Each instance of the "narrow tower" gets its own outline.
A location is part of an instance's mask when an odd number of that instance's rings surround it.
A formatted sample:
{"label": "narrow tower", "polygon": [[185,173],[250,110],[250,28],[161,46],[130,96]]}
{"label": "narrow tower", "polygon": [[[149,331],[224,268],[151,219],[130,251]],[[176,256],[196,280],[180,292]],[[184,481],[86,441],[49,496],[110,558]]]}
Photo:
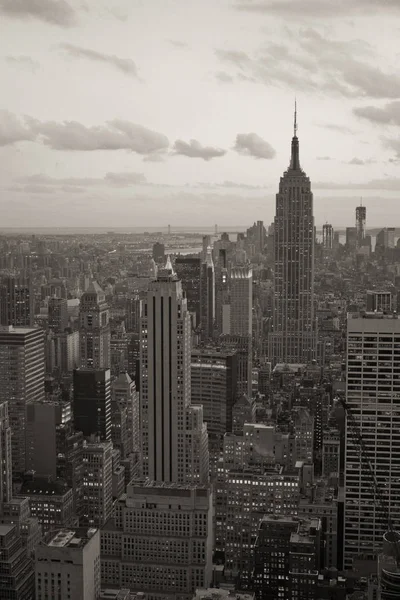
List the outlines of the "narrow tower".
{"label": "narrow tower", "polygon": [[88,369],[108,369],[110,366],[110,338],[109,309],[105,299],[105,294],[99,285],[96,281],[92,281],[87,290],[81,297],[79,318],[80,334],[80,347],[81,367]]}
{"label": "narrow tower", "polygon": [[280,180],[279,191],[276,196],[276,214],[274,222],[274,274],[275,278],[273,332],[270,337],[270,357],[273,362],[296,363],[306,362],[314,357],[316,342],[316,330],[314,314],[314,238],[313,197],[310,180],[300,166],[299,153],[299,141],[297,135],[297,108],[295,103],[294,124],[294,134],[292,139],[290,165]]}

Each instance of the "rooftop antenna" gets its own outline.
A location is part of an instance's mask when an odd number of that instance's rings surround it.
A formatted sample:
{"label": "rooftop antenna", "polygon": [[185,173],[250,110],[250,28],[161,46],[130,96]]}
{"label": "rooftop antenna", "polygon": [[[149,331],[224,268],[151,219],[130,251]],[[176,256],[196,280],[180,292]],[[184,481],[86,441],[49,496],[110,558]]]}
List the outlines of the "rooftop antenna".
{"label": "rooftop antenna", "polygon": [[362,196],[360,199],[360,206],[362,206]]}
{"label": "rooftop antenna", "polygon": [[295,97],[295,103],[294,120],[294,137],[298,136],[297,135],[297,100]]}

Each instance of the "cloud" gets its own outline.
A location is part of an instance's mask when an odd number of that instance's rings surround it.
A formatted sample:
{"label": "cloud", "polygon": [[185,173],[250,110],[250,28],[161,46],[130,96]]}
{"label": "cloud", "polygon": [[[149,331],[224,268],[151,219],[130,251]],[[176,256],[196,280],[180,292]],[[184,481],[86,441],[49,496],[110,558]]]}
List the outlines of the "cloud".
{"label": "cloud", "polygon": [[51,121],[43,122],[33,119],[28,119],[31,131],[40,136],[45,144],[56,150],[77,151],[114,150],[126,149],[142,155],[148,155],[166,150],[169,145],[168,138],[162,134],[125,120],[115,119],[106,123],[105,125],[88,127],[76,121],[65,121],[61,123]]}
{"label": "cloud", "polygon": [[330,182],[314,182],[312,185],[313,189],[328,190],[348,190],[352,189],[367,190],[396,191],[400,191],[400,178],[387,178],[385,179],[374,179],[372,180],[354,183],[350,182],[346,183]]}
{"label": "cloud", "polygon": [[327,161],[332,160],[332,158],[328,156],[320,156],[316,158],[318,159],[316,160]]}
{"label": "cloud", "polygon": [[214,147],[202,146],[199,141],[193,139],[188,143],[182,140],[176,140],[173,149],[175,155],[179,155],[186,156],[190,158],[200,158],[206,161],[213,159],[211,158],[221,157],[226,154],[226,150]]}
{"label": "cloud", "polygon": [[273,159],[276,153],[272,146],[255,133],[250,133],[246,134],[237,134],[234,150],[240,154],[254,157],[260,159]]}
{"label": "cloud", "polygon": [[34,140],[35,136],[29,128],[14,115],[8,111],[4,110],[0,110],[0,146],[6,146],[21,141],[30,141]]}
{"label": "cloud", "polygon": [[217,57],[236,71],[232,76],[236,79],[245,78],[269,85],[278,85],[308,92],[322,92],[349,97],[367,96],[377,98],[396,98],[400,96],[400,78],[396,73],[384,72],[372,64],[372,48],[366,43],[359,40],[346,41],[333,39],[323,36],[316,29],[308,28],[297,32],[295,37],[290,31],[288,45],[278,44],[269,44],[251,56],[242,51],[221,49],[216,50]]}
{"label": "cloud", "polygon": [[135,184],[141,184],[146,183],[146,179],[143,173],[127,172],[114,173],[110,172],[105,175],[105,181],[114,185],[123,186]]}
{"label": "cloud", "polygon": [[394,101],[388,103],[383,107],[368,106],[362,107],[357,107],[353,109],[353,113],[357,116],[368,120],[376,124],[384,124],[400,126],[400,101]]}
{"label": "cloud", "polygon": [[35,185],[48,188],[61,186],[61,190],[66,188],[70,191],[73,189],[87,187],[106,185],[116,185],[122,187],[131,185],[144,184],[148,183],[143,173],[129,172],[108,172],[103,178],[91,178],[71,177],[57,178],[49,176],[45,174],[35,174],[21,177],[17,179],[17,182],[22,184]]}
{"label": "cloud", "polygon": [[0,0],[0,14],[17,19],[37,19],[55,25],[62,27],[72,27],[76,22],[76,16],[75,12],[69,3],[65,0]]}
{"label": "cloud", "polygon": [[400,158],[400,138],[390,139],[392,138],[384,138],[383,141],[385,147],[396,152],[396,158],[392,160],[394,161],[392,162],[396,162],[398,161],[396,160]]}
{"label": "cloud", "polygon": [[351,165],[355,165],[359,166],[371,164],[377,162],[372,159],[361,159],[357,157],[354,157],[354,158],[347,162],[347,164]]}
{"label": "cloud", "polygon": [[85,58],[92,61],[99,62],[110,65],[125,74],[139,79],[138,70],[136,65],[132,59],[128,58],[122,58],[112,55],[107,54],[66,43],[59,46],[62,48],[71,56],[77,58]]}
{"label": "cloud", "polygon": [[234,80],[234,78],[225,72],[221,71],[217,71],[219,72],[215,73],[215,77],[219,82],[224,83],[232,83]]}
{"label": "cloud", "polygon": [[162,153],[153,153],[143,158],[143,162],[151,162],[155,163],[164,162],[164,158]]}
{"label": "cloud", "polygon": [[319,126],[318,127],[324,128],[337,132],[345,134],[354,134],[355,132],[354,130],[346,126],[332,123],[321,123],[317,125]]}
{"label": "cloud", "polygon": [[188,44],[187,43],[182,41],[169,39],[170,40],[167,40],[169,44],[177,48],[187,48],[188,46]]}
{"label": "cloud", "polygon": [[258,13],[265,13],[269,15],[276,15],[288,18],[296,19],[300,17],[312,18],[341,17],[348,15],[360,15],[364,14],[368,15],[372,12],[380,12],[386,8],[389,11],[398,12],[400,8],[399,4],[397,0],[350,0],[335,0],[335,2],[326,2],[319,0],[305,0],[294,2],[291,0],[242,0],[233,4],[237,10]]}
{"label": "cloud", "polygon": [[13,66],[29,70],[33,72],[37,71],[41,65],[39,63],[28,56],[21,55],[19,56],[6,56],[5,58],[6,62]]}

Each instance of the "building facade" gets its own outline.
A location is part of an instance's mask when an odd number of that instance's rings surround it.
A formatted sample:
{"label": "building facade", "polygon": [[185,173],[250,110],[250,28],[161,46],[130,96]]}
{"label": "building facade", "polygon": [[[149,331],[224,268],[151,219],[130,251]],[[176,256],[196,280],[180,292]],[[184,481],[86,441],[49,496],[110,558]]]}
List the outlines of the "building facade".
{"label": "building facade", "polygon": [[313,197],[310,180],[300,166],[296,119],[295,115],[294,137],[292,138],[291,157],[290,165],[280,180],[279,191],[276,197],[276,214],[274,224],[274,298],[273,331],[270,337],[270,357],[274,365],[278,362],[291,363],[307,362],[314,357],[316,345],[316,328],[314,312],[314,251],[315,235],[313,211]]}
{"label": "building facade", "polygon": [[[396,530],[400,527],[400,509],[397,499],[400,494],[400,320],[391,318],[363,318],[349,319],[347,323],[347,365],[346,400],[368,452],[370,464],[384,496],[393,525]],[[345,469],[344,564],[345,568],[350,568],[354,558],[360,555],[375,557],[381,549],[382,537],[388,526],[382,519],[381,511],[374,501],[374,493],[367,467],[364,461],[361,462],[358,441],[354,438],[348,425],[349,417],[346,412]]]}
{"label": "building facade", "polygon": [[[191,324],[186,299],[183,294],[181,283],[171,269],[167,268],[158,272],[158,278],[150,283],[147,295],[143,302],[140,345],[141,377],[140,383],[141,417],[140,427],[143,458],[143,473],[149,480],[182,483],[194,477],[204,484],[208,481],[208,472],[203,471],[196,476],[191,464],[190,431],[186,428],[191,421],[189,414],[191,391],[190,379],[191,373]],[[207,428],[198,418],[196,426],[197,432],[203,439],[202,448],[207,447]],[[209,464],[204,457],[199,464]]]}
{"label": "building facade", "polygon": [[12,458],[14,475],[23,474],[26,469],[26,451],[25,447],[26,425],[26,410],[29,403],[43,400],[45,395],[44,386],[45,357],[44,346],[44,334],[42,330],[38,329],[15,328],[11,326],[0,327],[0,402],[8,401],[8,410],[12,435]]}
{"label": "building facade", "polygon": [[94,600],[98,598],[100,593],[100,534],[98,530],[94,529],[78,528],[80,529],[62,529],[50,532],[37,547],[35,555],[35,584],[37,600],[72,600],[76,599],[85,600]]}
{"label": "building facade", "polygon": [[80,342],[80,367],[87,369],[106,369],[110,368],[110,337],[109,308],[105,299],[105,294],[97,282],[92,281],[87,289],[82,296],[80,301],[79,320]]}
{"label": "building facade", "polygon": [[74,390],[73,413],[74,424],[76,429],[83,432],[85,437],[89,437],[93,435],[99,436],[101,440],[111,440],[111,390],[110,369],[101,370],[87,369],[81,368],[73,371],[73,386]]}
{"label": "building facade", "polygon": [[208,488],[194,485],[138,481],[128,485],[128,491],[118,501],[114,511],[114,516],[101,531],[101,550],[102,586],[129,588],[132,591],[145,591],[147,597],[153,600],[191,600],[195,589],[210,586],[212,575],[212,496]]}

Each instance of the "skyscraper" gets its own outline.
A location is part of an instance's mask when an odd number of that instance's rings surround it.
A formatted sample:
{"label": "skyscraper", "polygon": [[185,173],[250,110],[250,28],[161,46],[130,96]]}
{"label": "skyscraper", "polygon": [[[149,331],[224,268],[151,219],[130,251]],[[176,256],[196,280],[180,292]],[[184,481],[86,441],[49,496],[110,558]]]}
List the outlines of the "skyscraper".
{"label": "skyscraper", "polygon": [[80,335],[80,355],[81,367],[88,369],[108,369],[110,366],[110,336],[109,311],[104,292],[96,281],[92,281],[87,290],[81,297],[79,317]]}
{"label": "skyscraper", "polygon": [[12,325],[16,327],[32,327],[34,323],[34,297],[31,282],[29,279],[22,277],[7,277],[2,280],[0,287],[0,319],[1,325]]}
{"label": "skyscraper", "polygon": [[[187,301],[183,294],[181,282],[170,268],[159,270],[157,279],[150,283],[147,295],[143,302],[143,310],[141,322],[141,378],[140,385],[142,449],[143,455],[143,474],[153,481],[180,482],[191,480],[194,474],[189,456],[187,429],[190,412],[191,337],[190,315],[187,309]],[[201,421],[196,426],[202,436],[207,438],[207,429]],[[203,483],[208,481],[208,473],[199,473],[199,480]]]}
{"label": "skyscraper", "polygon": [[332,225],[326,222],[323,226],[323,248],[326,250],[331,250],[333,247],[333,239],[334,233]]}
{"label": "skyscraper", "polygon": [[208,439],[202,406],[192,406],[190,402],[191,321],[181,284],[168,261],[165,269],[159,269],[157,279],[151,283],[143,303],[140,339],[141,354],[140,409],[141,448],[143,453],[143,479],[134,478],[115,504],[115,518],[109,521],[101,533],[102,561],[102,585],[123,586],[135,591],[141,591],[153,599],[177,598],[191,600],[195,589],[210,584],[212,572],[212,493],[208,483]]}
{"label": "skyscraper", "polygon": [[196,327],[200,324],[200,289],[201,267],[201,258],[197,256],[196,257],[178,256],[175,261],[175,267],[178,277],[181,281],[183,290],[186,294],[188,311],[192,314],[193,326]]}
{"label": "skyscraper", "polygon": [[314,314],[314,238],[313,197],[310,180],[300,166],[299,155],[299,141],[297,135],[297,117],[295,109],[294,134],[292,140],[290,165],[280,180],[279,191],[276,197],[276,214],[274,222],[274,275],[275,279],[274,302],[273,331],[270,337],[270,357],[273,362],[296,363],[306,362],[314,357],[316,342],[316,328]]}
{"label": "skyscraper", "polygon": [[215,278],[214,265],[210,247],[208,247],[205,259],[202,263],[201,268],[200,299],[200,314],[202,338],[206,340],[212,338],[214,333],[215,313]]}
{"label": "skyscraper", "polygon": [[49,299],[48,310],[48,324],[50,329],[55,333],[62,333],[68,326],[68,301],[64,298],[60,298],[54,297]]}
{"label": "skyscraper", "polygon": [[252,269],[246,266],[244,267],[236,267],[231,270],[230,285],[231,290],[230,311],[230,334],[235,335],[241,335],[245,336],[252,335]]}
{"label": "skyscraper", "polygon": [[0,463],[2,466],[0,474],[0,513],[1,515],[4,503],[10,502],[12,495],[12,473],[11,450],[11,431],[8,414],[8,402],[0,402]]}
{"label": "skyscraper", "polygon": [[73,408],[74,423],[76,430],[83,432],[84,436],[88,437],[92,435],[99,436],[102,441],[111,440],[111,392],[110,369],[104,369],[99,370],[89,369],[76,369],[73,374],[74,399]]}
{"label": "skyscraper", "polygon": [[365,236],[366,216],[366,207],[361,205],[356,207],[356,223],[357,247],[361,247],[363,244]]}
{"label": "skyscraper", "polygon": [[44,331],[39,329],[18,328],[4,326],[0,328],[0,402],[8,401],[8,409],[12,434],[12,452],[13,474],[18,475],[24,473],[26,468],[26,452],[25,445],[26,423],[26,409],[29,402],[40,401],[44,398]]}
{"label": "skyscraper", "polygon": [[[347,403],[351,410],[362,438],[369,452],[370,464],[383,493],[395,530],[400,527],[400,508],[398,500],[400,495],[400,320],[391,317],[382,318],[370,318],[348,319],[347,327]],[[383,535],[389,526],[382,520],[382,512],[374,501],[374,493],[365,463],[361,462],[358,442],[353,437],[347,425],[346,430],[345,459],[345,499],[344,554],[345,568],[351,568],[353,558],[361,554],[373,556],[381,551]]]}

